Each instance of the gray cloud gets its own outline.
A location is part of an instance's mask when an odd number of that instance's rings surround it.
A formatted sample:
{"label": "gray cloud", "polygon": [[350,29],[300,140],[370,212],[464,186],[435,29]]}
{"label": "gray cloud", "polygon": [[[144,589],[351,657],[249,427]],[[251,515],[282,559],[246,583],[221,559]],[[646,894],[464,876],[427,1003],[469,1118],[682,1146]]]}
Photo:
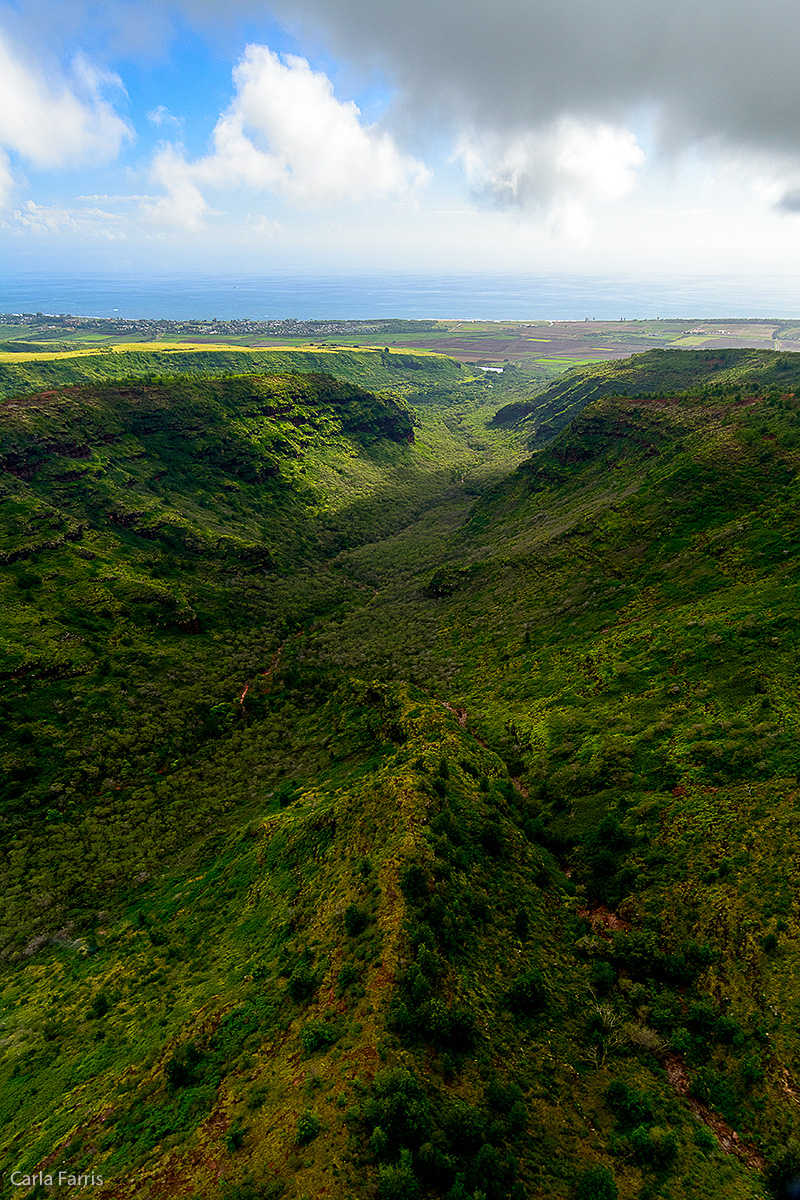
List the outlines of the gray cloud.
{"label": "gray cloud", "polygon": [[494,132],[540,128],[564,116],[621,124],[643,109],[653,112],[664,150],[704,141],[781,154],[800,155],[800,6],[788,0],[692,0],[528,0],[462,1],[404,0],[402,4],[356,0],[275,0],[274,7],[291,26],[302,20],[325,36],[337,52],[382,66],[399,89],[407,110],[416,119],[431,117]]}
{"label": "gray cloud", "polygon": [[618,123],[645,107],[655,112],[665,145],[679,146],[710,138],[734,146],[800,155],[800,7],[791,0],[694,0],[502,0],[401,0],[119,0],[25,0],[5,9],[5,23],[34,36],[37,27],[53,36],[52,12],[60,13],[55,27],[88,48],[86,38],[144,53],[145,42],[156,55],[178,15],[199,27],[228,34],[244,18],[257,41],[260,22],[267,36],[273,18],[297,35],[301,46],[309,45],[309,38],[369,70],[379,67],[396,87],[408,120],[443,122],[497,132],[540,128],[564,116]]}
{"label": "gray cloud", "polygon": [[800,213],[800,189],[792,189],[785,192],[778,201],[775,207],[780,211],[788,213]]}
{"label": "gray cloud", "polygon": [[497,132],[540,128],[564,116],[618,123],[645,107],[655,112],[666,147],[709,139],[733,146],[800,155],[800,6],[792,0],[663,0],[443,0],[189,0],[26,0],[5,8],[4,23],[35,37],[36,27],[50,39],[58,28],[92,52],[85,39],[144,53],[145,42],[157,55],[177,17],[226,37],[244,19],[251,37],[268,42],[273,19],[297,35],[301,54],[315,42],[369,71],[378,66],[398,89],[408,120],[443,122]]}

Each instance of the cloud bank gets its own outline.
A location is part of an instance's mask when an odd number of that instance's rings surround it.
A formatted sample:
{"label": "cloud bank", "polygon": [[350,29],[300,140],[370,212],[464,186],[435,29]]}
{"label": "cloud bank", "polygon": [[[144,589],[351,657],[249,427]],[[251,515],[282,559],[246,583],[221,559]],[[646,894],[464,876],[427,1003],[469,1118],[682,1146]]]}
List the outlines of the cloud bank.
{"label": "cloud bank", "polygon": [[[82,191],[149,192],[127,216],[142,241],[171,229],[200,231],[217,215],[215,235],[256,237],[259,229],[296,246],[327,246],[340,223],[355,245],[373,221],[376,244],[424,245],[423,262],[459,227],[470,249],[524,239],[537,262],[550,244],[561,254],[581,251],[590,241],[615,263],[621,246],[662,253],[670,213],[675,215],[674,243],[690,264],[704,258],[715,230],[723,265],[736,247],[754,247],[753,223],[762,227],[765,251],[779,259],[800,206],[800,7],[787,0],[713,0],[659,4],[652,0],[498,0],[490,7],[482,0],[405,0],[397,6],[365,0],[167,0],[0,0],[5,29],[47,64],[59,52],[64,62],[77,44],[98,61],[132,63],[131,88],[143,143],[155,135],[162,143],[124,161],[125,180],[81,183]],[[27,167],[65,167],[112,158],[130,132],[105,96],[110,79],[81,65],[58,72],[24,58],[0,40],[0,191]],[[378,124],[365,115],[377,99],[382,106]],[[39,207],[20,221],[47,223]],[[230,90],[225,64],[238,59]],[[43,211],[57,196],[36,196]],[[245,28],[255,44],[241,53]],[[141,90],[143,74],[156,86]]]}
{"label": "cloud bank", "polygon": [[500,133],[545,127],[565,116],[617,126],[642,108],[654,113],[664,149],[713,139],[735,146],[800,154],[800,75],[796,68],[800,39],[800,8],[789,0],[707,0],[702,4],[681,0],[662,5],[650,0],[499,0],[489,8],[482,0],[463,0],[457,7],[444,0],[405,0],[401,6],[362,0],[272,0],[288,26],[314,29],[341,55],[367,63],[380,63],[402,94],[412,118],[466,124]]}

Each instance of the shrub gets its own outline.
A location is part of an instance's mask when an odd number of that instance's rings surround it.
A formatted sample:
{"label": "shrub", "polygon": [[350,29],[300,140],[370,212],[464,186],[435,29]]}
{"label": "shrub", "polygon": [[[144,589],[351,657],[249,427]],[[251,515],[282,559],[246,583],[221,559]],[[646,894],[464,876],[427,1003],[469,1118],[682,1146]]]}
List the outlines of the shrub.
{"label": "shrub", "polygon": [[486,852],[493,857],[498,857],[502,851],[502,835],[499,826],[494,822],[489,822],[481,832],[480,837],[481,844]]}
{"label": "shrub", "polygon": [[539,1011],[547,1004],[547,994],[543,976],[540,970],[534,968],[518,976],[512,985],[507,996],[507,1003],[512,1012],[524,1016],[533,1014]]}
{"label": "shrub", "polygon": [[288,990],[291,997],[296,1003],[307,1003],[312,997],[317,988],[318,982],[317,978],[310,966],[306,963],[300,963],[292,973],[288,982]]}
{"label": "shrub", "polygon": [[606,1089],[606,1098],[612,1111],[623,1126],[641,1126],[652,1123],[654,1115],[651,1101],[648,1096],[631,1088],[622,1079],[613,1079]]}
{"label": "shrub", "polygon": [[281,809],[287,807],[296,801],[300,794],[300,788],[294,780],[288,780],[283,782],[275,793],[275,798],[278,802]]}
{"label": "shrub", "polygon": [[263,1105],[269,1093],[269,1086],[265,1084],[258,1084],[253,1089],[247,1101],[247,1107],[251,1110],[255,1110]]}
{"label": "shrub", "polygon": [[318,1136],[322,1128],[322,1124],[315,1114],[311,1113],[309,1110],[305,1110],[300,1116],[297,1123],[295,1138],[296,1143],[300,1145],[307,1145]]}
{"label": "shrub", "polygon": [[642,1022],[629,1022],[624,1025],[624,1033],[632,1047],[638,1052],[657,1056],[663,1053],[665,1048],[664,1042],[654,1030]]}
{"label": "shrub", "polygon": [[451,1151],[461,1157],[474,1154],[483,1142],[486,1131],[486,1117],[479,1109],[459,1099],[453,1102],[445,1112],[443,1120],[444,1128]]}
{"label": "shrub", "polygon": [[244,1140],[245,1132],[244,1128],[238,1119],[230,1129],[226,1139],[227,1149],[232,1153],[239,1150]]}
{"label": "shrub", "polygon": [[757,1055],[752,1055],[740,1063],[739,1071],[739,1075],[742,1085],[746,1090],[750,1090],[757,1084],[763,1081],[765,1072]]}
{"label": "shrub", "polygon": [[312,1020],[305,1025],[300,1034],[301,1042],[306,1053],[310,1054],[322,1049],[326,1049],[337,1041],[341,1033],[339,1026],[331,1022]]}
{"label": "shrub", "polygon": [[435,1045],[456,1050],[470,1050],[475,1043],[475,1020],[473,1014],[466,1009],[453,1006],[448,1008],[442,1001],[434,1000],[429,1005],[424,1031]]}
{"label": "shrub", "polygon": [[676,1158],[678,1150],[677,1134],[662,1127],[641,1125],[630,1133],[630,1143],[636,1160],[642,1165],[661,1170],[666,1169]]}
{"label": "shrub", "polygon": [[527,1124],[527,1109],[524,1101],[518,1100],[512,1106],[508,1114],[507,1123],[510,1133],[514,1136],[518,1136],[523,1133]]}
{"label": "shrub", "polygon": [[358,906],[354,904],[350,904],[345,911],[344,916],[344,922],[346,931],[349,936],[354,937],[363,931],[368,923],[369,919],[368,914]]}
{"label": "shrub", "polygon": [[401,890],[406,900],[412,903],[426,896],[428,889],[428,881],[426,872],[420,864],[414,863],[408,863],[400,873],[399,881]]}
{"label": "shrub", "polygon": [[387,1136],[380,1126],[376,1126],[371,1135],[368,1142],[371,1151],[375,1158],[381,1158],[386,1152],[389,1147],[389,1140]]}
{"label": "shrub", "polygon": [[351,963],[345,963],[340,969],[338,974],[337,983],[338,992],[341,995],[355,983],[356,983],[359,977],[359,970]]}
{"label": "shrub", "polygon": [[705,1041],[710,1040],[714,1035],[717,1017],[714,1008],[706,1001],[697,1001],[690,1006],[688,1024],[693,1033]]}
{"label": "shrub", "polygon": [[432,1126],[429,1102],[419,1082],[411,1072],[401,1069],[375,1076],[372,1095],[365,1105],[364,1114],[366,1120],[373,1128],[379,1125],[394,1146],[408,1146],[415,1148],[428,1139]]}
{"label": "shrub", "polygon": [[718,1145],[717,1139],[708,1127],[704,1124],[698,1124],[694,1131],[694,1141],[696,1146],[705,1153],[711,1153]]}
{"label": "shrub", "polygon": [[691,1080],[690,1093],[703,1103],[719,1112],[728,1123],[736,1124],[739,1118],[739,1099],[731,1079],[722,1072],[709,1067],[698,1071]]}
{"label": "shrub", "polygon": [[487,1190],[493,1195],[498,1182],[508,1173],[507,1169],[508,1165],[494,1146],[485,1142],[478,1150],[472,1164],[472,1170],[480,1182],[482,1191]]}
{"label": "shrub", "polygon": [[579,1178],[576,1190],[576,1200],[618,1200],[618,1189],[612,1172],[605,1166],[598,1165],[590,1167],[583,1172]]}
{"label": "shrub", "polygon": [[414,1171],[410,1152],[405,1148],[401,1153],[399,1163],[392,1165],[387,1165],[381,1168],[378,1179],[377,1194],[379,1200],[417,1200],[420,1194],[419,1182]]}
{"label": "shrub", "polygon": [[592,987],[601,995],[606,995],[616,982],[616,974],[612,966],[606,961],[602,959],[597,959],[592,964],[590,975],[590,982]]}
{"label": "shrub", "polygon": [[88,1016],[93,1019],[100,1019],[110,1011],[111,1005],[105,993],[99,992],[93,997]]}
{"label": "shrub", "polygon": [[190,1041],[185,1046],[178,1048],[166,1064],[165,1073],[170,1090],[190,1086],[195,1080],[198,1068],[202,1059],[202,1054],[194,1042]]}

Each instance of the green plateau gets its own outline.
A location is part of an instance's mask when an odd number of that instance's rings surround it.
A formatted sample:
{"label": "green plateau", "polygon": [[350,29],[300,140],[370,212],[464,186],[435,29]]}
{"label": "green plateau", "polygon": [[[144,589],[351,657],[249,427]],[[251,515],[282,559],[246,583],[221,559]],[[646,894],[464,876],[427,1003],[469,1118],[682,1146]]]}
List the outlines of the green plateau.
{"label": "green plateau", "polygon": [[8,1196],[72,1196],[88,1177],[98,1200],[685,1200],[789,1200],[800,1174],[800,806],[800,634],[800,358],[787,352],[743,348],[655,350],[548,375],[511,362],[493,372],[417,349],[124,350],[0,364],[1,614],[0,1159]]}

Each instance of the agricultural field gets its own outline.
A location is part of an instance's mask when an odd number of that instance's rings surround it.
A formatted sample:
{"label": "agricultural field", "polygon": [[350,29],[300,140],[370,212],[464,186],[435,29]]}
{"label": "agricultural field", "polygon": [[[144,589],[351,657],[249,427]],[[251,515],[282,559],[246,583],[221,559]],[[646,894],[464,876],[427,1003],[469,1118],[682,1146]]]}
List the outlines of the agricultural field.
{"label": "agricultural field", "polygon": [[715,320],[535,321],[530,323],[510,321],[337,321],[139,322],[83,318],[27,317],[24,324],[14,324],[15,317],[5,315],[0,344],[0,362],[6,353],[65,352],[70,346],[94,349],[138,342],[143,350],[149,343],[204,347],[277,348],[326,347],[427,349],[453,357],[458,361],[486,366],[513,362],[545,380],[572,366],[621,358],[653,348],[800,350],[800,327],[794,320]]}

